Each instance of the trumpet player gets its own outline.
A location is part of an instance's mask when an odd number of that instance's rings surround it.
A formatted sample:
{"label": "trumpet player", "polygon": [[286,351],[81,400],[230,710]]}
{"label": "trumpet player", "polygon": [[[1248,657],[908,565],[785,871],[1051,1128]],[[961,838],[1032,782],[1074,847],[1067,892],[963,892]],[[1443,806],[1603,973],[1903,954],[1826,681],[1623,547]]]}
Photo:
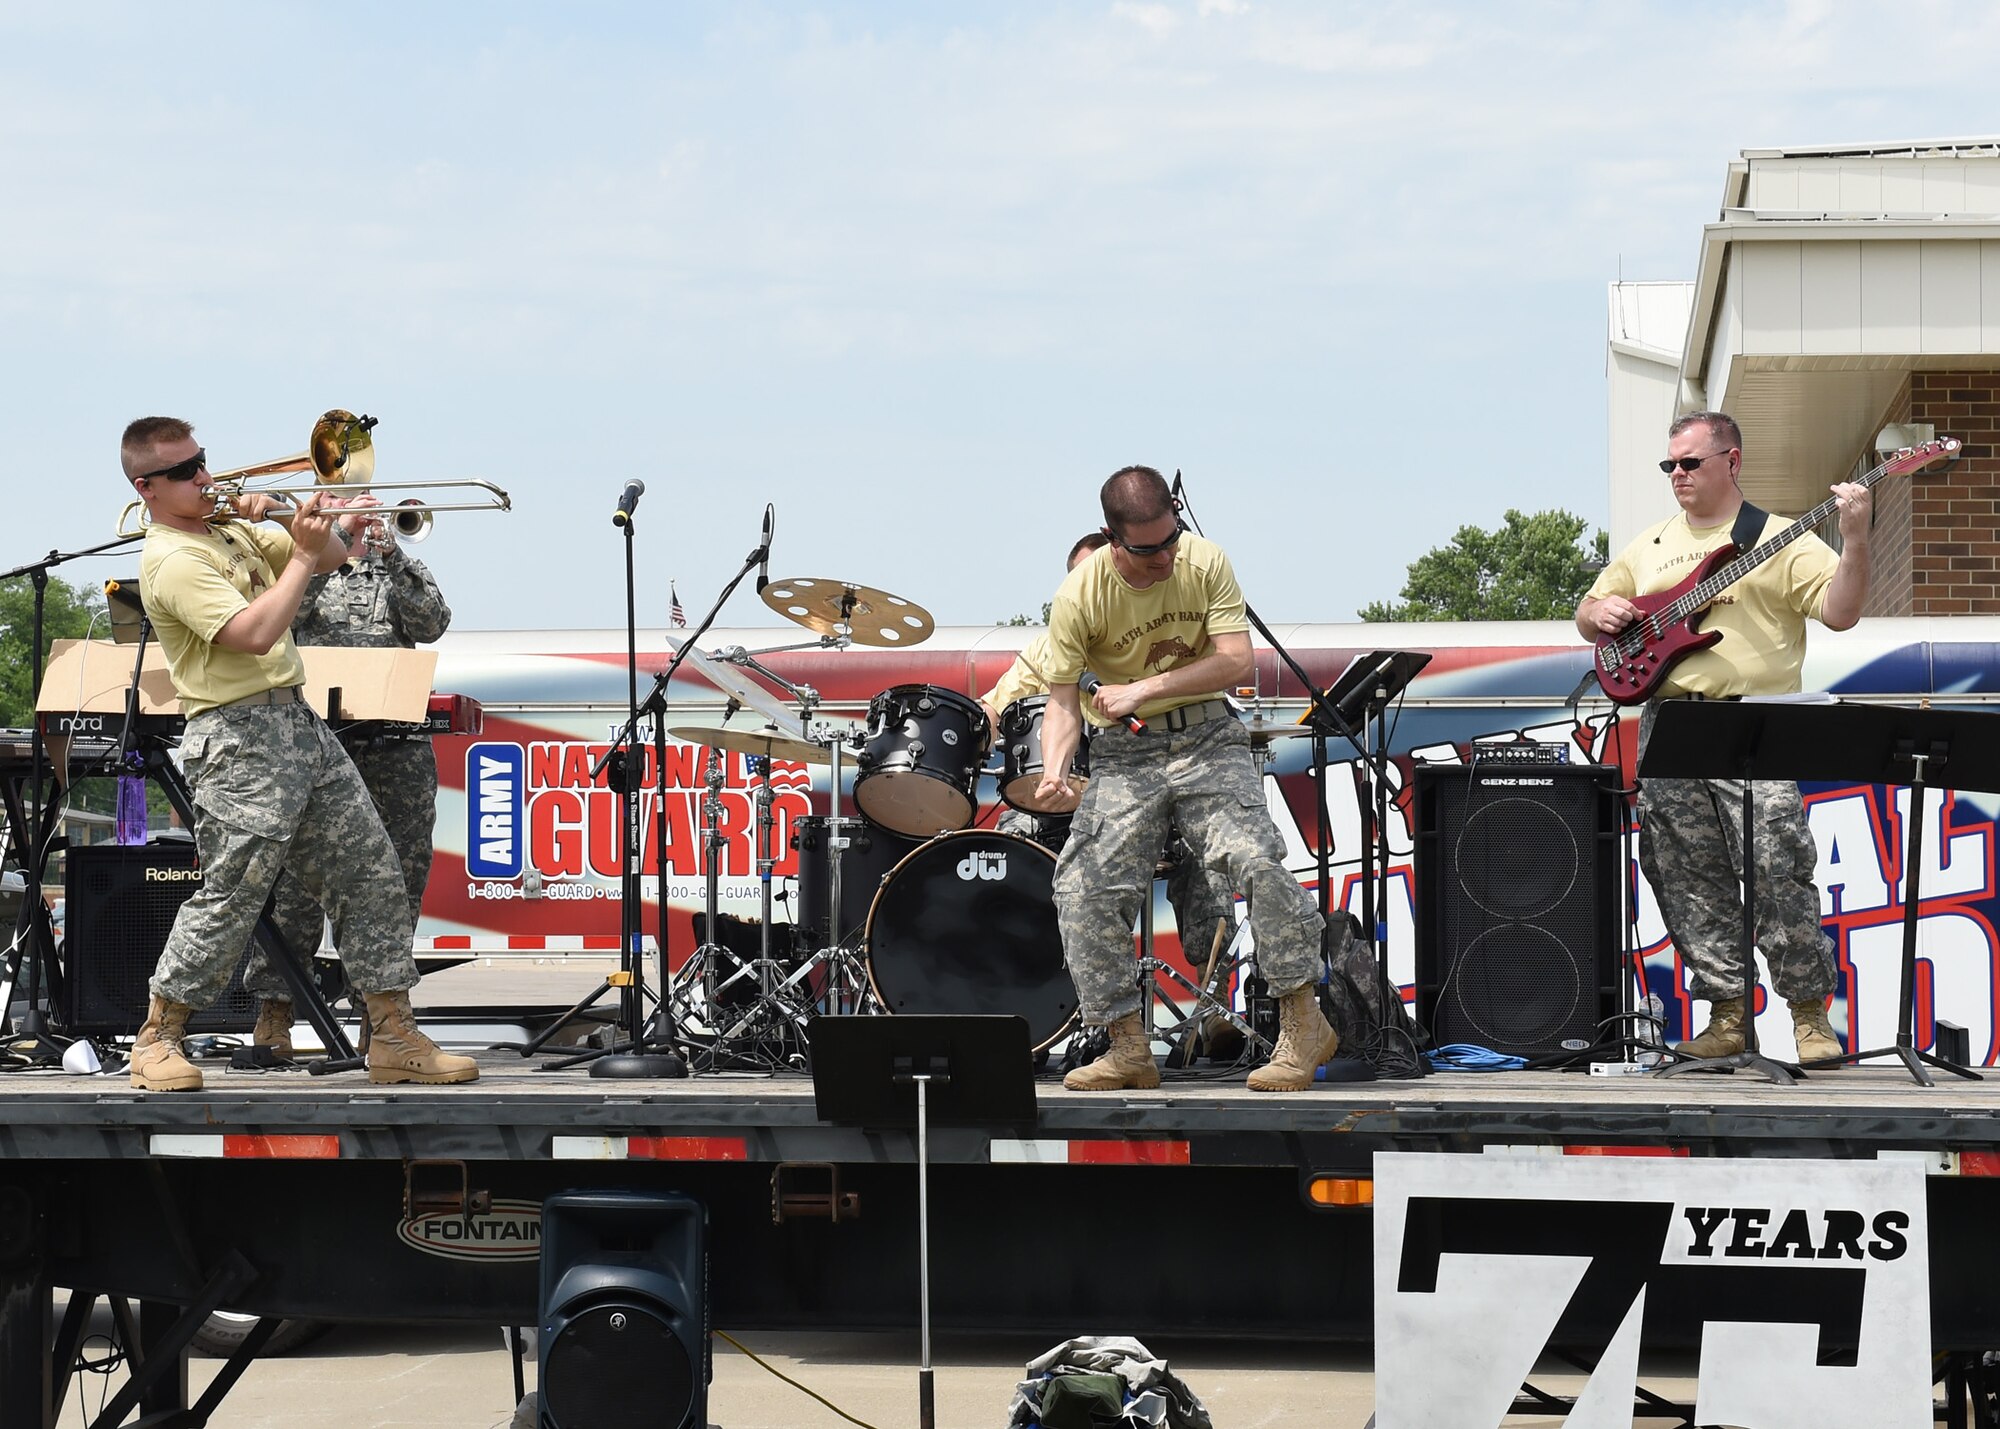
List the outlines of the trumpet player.
{"label": "trumpet player", "polygon": [[193,791],[202,886],[180,909],[150,984],[151,1000],[131,1058],[131,1084],[142,1091],[198,1090],[203,1080],[182,1047],[188,1017],[218,997],[247,947],[276,878],[288,862],[332,919],[349,981],[366,999],[371,1082],[467,1082],[478,1076],[473,1059],[444,1053],[416,1026],[407,993],[420,977],[411,954],[413,923],[394,849],[353,762],[303,696],[304,666],[288,631],[311,579],[340,565],[367,519],[368,498],[342,509],[316,492],[298,505],[287,532],[261,523],[275,504],[267,495],[245,495],[236,504],[239,519],[217,520],[205,455],[185,420],[151,416],[130,423],[121,440],[121,465],[150,516],[141,563],[140,588],[187,719],[181,754]]}
{"label": "trumpet player", "polygon": [[[312,574],[290,629],[294,642],[308,646],[407,648],[437,640],[449,626],[452,613],[426,564],[405,552],[382,513],[365,516],[357,545],[334,570]],[[430,736],[422,731],[382,732],[372,727],[338,731],[338,738],[359,771],[398,857],[412,923],[418,920],[432,862],[438,774]],[[294,1015],[290,991],[260,945],[252,943],[243,984],[260,1002],[253,1040],[283,1058],[291,1058]],[[289,946],[308,958],[320,947],[325,915],[300,876],[287,867],[275,886],[273,918]]]}

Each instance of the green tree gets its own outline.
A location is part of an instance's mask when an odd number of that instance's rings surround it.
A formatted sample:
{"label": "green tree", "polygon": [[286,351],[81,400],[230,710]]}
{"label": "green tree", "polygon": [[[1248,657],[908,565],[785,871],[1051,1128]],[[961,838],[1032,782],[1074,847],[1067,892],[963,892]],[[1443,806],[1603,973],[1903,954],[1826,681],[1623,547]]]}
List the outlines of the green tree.
{"label": "green tree", "polygon": [[1509,509],[1503,527],[1490,532],[1471,525],[1461,527],[1449,545],[1433,549],[1409,565],[1401,602],[1372,602],[1358,613],[1369,622],[1569,619],[1608,557],[1608,536],[1597,530],[1587,548],[1578,543],[1588,525],[1584,518],[1559,510],[1526,515]]}
{"label": "green tree", "polygon": [[[34,608],[34,587],[29,577],[17,577],[0,585],[0,727],[26,728],[32,715],[32,686],[35,664],[31,654]],[[44,661],[52,640],[83,637],[89,632],[92,621],[103,613],[103,597],[95,591],[53,577],[48,581],[43,617]]]}
{"label": "green tree", "polygon": [[1014,627],[1024,627],[1036,625],[1047,626],[1051,614],[1052,602],[1044,602],[1041,607],[1041,615],[1038,621],[1021,612],[1001,621],[997,621],[995,625]]}

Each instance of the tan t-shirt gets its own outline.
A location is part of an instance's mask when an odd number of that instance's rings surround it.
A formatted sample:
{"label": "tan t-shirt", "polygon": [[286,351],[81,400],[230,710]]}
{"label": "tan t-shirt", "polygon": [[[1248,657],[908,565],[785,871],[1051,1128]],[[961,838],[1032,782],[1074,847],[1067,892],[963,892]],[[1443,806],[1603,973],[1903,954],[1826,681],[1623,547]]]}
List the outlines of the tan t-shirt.
{"label": "tan t-shirt", "polygon": [[[1804,621],[1820,618],[1825,592],[1838,566],[1838,556],[1814,534],[1799,537],[1718,596],[1699,621],[1701,630],[1724,632],[1719,643],[1679,660],[1660,684],[1659,695],[1697,693],[1707,695],[1778,694],[1799,692],[1805,647]],[[1598,576],[1587,595],[1593,600],[1615,594],[1629,598],[1668,591],[1691,576],[1706,556],[1729,541],[1733,519],[1714,526],[1692,528],[1682,512],[1638,538]],[[1788,519],[1770,515],[1753,545],[1787,528]]]}
{"label": "tan t-shirt", "polygon": [[[1101,549],[1070,572],[1052,602],[1046,660],[1041,668],[1051,686],[1075,683],[1086,668],[1107,684],[1125,684],[1187,665],[1209,653],[1214,636],[1249,630],[1245,603],[1228,558],[1220,547],[1190,532],[1180,538],[1171,575],[1144,589],[1135,589],[1119,574],[1110,547]],[[1148,700],[1136,712],[1143,719],[1213,697],[1219,690]],[[1085,716],[1099,726],[1109,725],[1087,700],[1082,703]]]}
{"label": "tan t-shirt", "polygon": [[263,657],[227,650],[213,643],[215,635],[255,597],[270,587],[294,550],[289,535],[274,527],[229,521],[198,535],[159,524],[148,525],[140,567],[140,590],[187,717],[271,689],[304,683],[305,669],[297,648],[288,632]]}

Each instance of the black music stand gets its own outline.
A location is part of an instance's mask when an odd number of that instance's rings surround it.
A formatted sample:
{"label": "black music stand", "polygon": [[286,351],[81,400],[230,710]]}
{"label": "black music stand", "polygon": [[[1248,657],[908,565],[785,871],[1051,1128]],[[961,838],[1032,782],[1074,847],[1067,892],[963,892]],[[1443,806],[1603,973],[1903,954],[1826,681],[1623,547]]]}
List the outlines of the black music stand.
{"label": "black music stand", "polygon": [[[1360,799],[1361,835],[1362,916],[1365,940],[1375,953],[1380,991],[1379,1026],[1390,1026],[1397,1015],[1390,1005],[1396,991],[1390,975],[1387,930],[1389,855],[1388,843],[1389,759],[1385,718],[1388,707],[1433,658],[1427,651],[1377,650],[1355,657],[1308,711],[1303,721],[1312,729],[1318,821],[1317,849],[1321,912],[1330,925],[1330,835],[1325,772],[1329,766],[1328,739],[1337,734],[1346,737],[1367,770],[1365,795]],[[1415,1060],[1417,1076],[1423,1073],[1421,1058]]]}
{"label": "black music stand", "polygon": [[[1849,780],[1889,785],[1906,783],[1913,795],[1905,833],[1905,899],[1898,1034],[1894,1046],[1848,1053],[1806,1065],[1830,1067],[1883,1055],[1895,1055],[1920,1085],[1934,1085],[1923,1067],[1925,1063],[1967,1079],[1983,1079],[1980,1074],[1914,1046],[1914,968],[1919,913],[1923,820],[1927,789],[1934,786],[2000,794],[2000,716],[1969,710],[1938,710],[1842,703],[1813,705],[1744,703],[1762,713],[1762,728],[1754,758],[1762,777],[1831,782]],[[1693,724],[1708,726],[1710,718],[1706,705]],[[1729,722],[1726,716],[1716,724],[1715,738]]]}
{"label": "black music stand", "polygon": [[[1906,783],[1913,793],[1905,837],[1906,880],[1898,1035],[1894,1046],[1849,1053],[1805,1065],[1829,1068],[1882,1055],[1895,1055],[1920,1085],[1934,1086],[1924,1063],[1976,1081],[1981,1075],[1914,1046],[1914,967],[1919,911],[1923,810],[1930,785],[2000,793],[2000,726],[1993,715],[1963,710],[1930,710],[1842,703],[1765,702],[1752,699],[1738,703],[1678,702],[1662,707],[1640,773],[1673,778],[1722,767],[1767,779]],[[1748,1015],[1756,984],[1749,951],[1754,940],[1753,885],[1746,869],[1746,1047],[1754,1049],[1754,1018]],[[1670,726],[1669,767],[1655,768],[1652,760]],[[1745,858],[1749,862],[1751,831],[1747,788],[1745,794]]]}
{"label": "black music stand", "polygon": [[1797,1081],[1795,1070],[1760,1053],[1756,1027],[1756,873],[1753,804],[1750,782],[1758,777],[1777,777],[1759,761],[1770,752],[1763,738],[1765,717],[1774,706],[1761,702],[1673,701],[1662,705],[1637,770],[1642,783],[1645,778],[1735,778],[1743,781],[1741,842],[1742,862],[1740,969],[1743,984],[1745,1045],[1742,1051],[1717,1058],[1689,1058],[1657,1068],[1654,1074],[1663,1077],[1694,1071],[1750,1069],[1783,1086]]}
{"label": "black music stand", "polygon": [[916,1128],[919,1192],[921,1363],[919,1384],[921,1429],[935,1429],[935,1398],[930,1353],[928,1130],[931,1117],[950,1125],[1031,1125],[1037,1118],[1028,1023],[1017,1015],[844,1015],[815,1017],[808,1028],[817,1115],[826,1122],[880,1128]]}

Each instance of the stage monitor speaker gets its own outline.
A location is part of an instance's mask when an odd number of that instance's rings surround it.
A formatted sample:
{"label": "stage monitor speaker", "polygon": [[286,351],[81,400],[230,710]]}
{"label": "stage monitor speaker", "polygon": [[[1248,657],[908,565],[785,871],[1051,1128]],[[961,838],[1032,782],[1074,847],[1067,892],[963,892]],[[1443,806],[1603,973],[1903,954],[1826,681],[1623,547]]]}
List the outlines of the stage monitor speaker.
{"label": "stage monitor speaker", "polygon": [[554,1194],[543,1203],[539,1291],[539,1390],[541,1423],[548,1429],[704,1429],[710,1375],[706,1209],[701,1202],[681,1194],[594,1190]]}
{"label": "stage monitor speaker", "polygon": [[1466,1043],[1525,1058],[1577,1049],[1616,1031],[1599,1025],[1619,1011],[1619,801],[1613,766],[1512,764],[1462,766],[1418,765],[1415,772],[1416,992],[1418,1018],[1438,1043]]}
{"label": "stage monitor speaker", "polygon": [[[66,853],[63,1007],[64,1031],[72,1036],[135,1036],[144,1021],[150,997],[148,984],[180,907],[200,886],[201,876],[192,842],[166,842],[144,845],[103,844],[73,847]],[[222,997],[189,1019],[191,1032],[249,1032],[257,1019],[255,1000],[243,989],[240,960]]]}

